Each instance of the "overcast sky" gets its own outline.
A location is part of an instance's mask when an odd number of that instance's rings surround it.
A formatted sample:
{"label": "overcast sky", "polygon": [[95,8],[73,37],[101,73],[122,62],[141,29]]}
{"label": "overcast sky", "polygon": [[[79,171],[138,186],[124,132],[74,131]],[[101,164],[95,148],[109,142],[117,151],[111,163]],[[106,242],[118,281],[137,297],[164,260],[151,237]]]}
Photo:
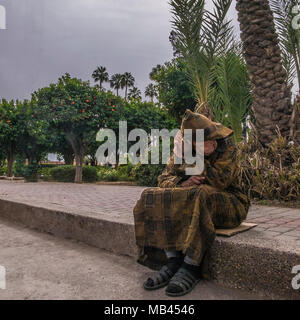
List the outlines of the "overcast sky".
{"label": "overcast sky", "polygon": [[[66,72],[85,80],[91,80],[91,75],[96,66],[105,66],[110,74],[118,73],[131,72],[136,79],[136,84],[142,92],[149,81],[149,74],[153,67],[172,59],[172,48],[168,39],[171,28],[169,7],[168,0],[0,0],[0,5],[5,6],[7,13],[7,30],[0,30],[0,98],[13,99],[20,99],[29,98],[32,91],[56,81],[58,77]],[[234,3],[230,15],[237,27]]]}

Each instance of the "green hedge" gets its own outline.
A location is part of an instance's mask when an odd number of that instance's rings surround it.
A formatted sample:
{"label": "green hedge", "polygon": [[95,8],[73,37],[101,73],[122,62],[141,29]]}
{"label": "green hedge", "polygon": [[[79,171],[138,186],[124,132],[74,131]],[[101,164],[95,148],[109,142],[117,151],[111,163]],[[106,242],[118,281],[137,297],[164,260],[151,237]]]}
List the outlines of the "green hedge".
{"label": "green hedge", "polygon": [[123,165],[121,166],[117,169],[113,169],[109,168],[109,169],[103,167],[99,167],[98,170],[98,180],[101,181],[112,181],[134,181],[134,179],[132,176],[133,165],[129,164],[130,165]]}
{"label": "green hedge", "polygon": [[[76,167],[75,166],[67,165],[64,165],[56,167],[50,169],[50,174],[53,180],[60,182],[74,182],[75,176]],[[94,167],[88,166],[84,166],[83,169],[83,182],[94,182],[98,180],[97,171],[98,170]]]}
{"label": "green hedge", "polygon": [[140,164],[136,166],[135,166],[132,172],[132,175],[134,179],[139,185],[143,186],[156,187],[158,184],[158,176],[161,174],[165,167],[165,165],[144,165]]}
{"label": "green hedge", "polygon": [[2,176],[6,175],[7,169],[7,167],[5,166],[1,167],[0,168],[0,176]]}

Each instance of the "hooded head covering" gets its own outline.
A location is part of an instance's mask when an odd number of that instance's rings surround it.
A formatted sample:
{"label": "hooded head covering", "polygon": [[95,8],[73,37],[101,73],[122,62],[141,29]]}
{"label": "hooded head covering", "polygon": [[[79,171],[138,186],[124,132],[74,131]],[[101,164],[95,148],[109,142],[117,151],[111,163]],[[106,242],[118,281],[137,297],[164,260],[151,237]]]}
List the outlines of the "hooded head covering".
{"label": "hooded head covering", "polygon": [[223,139],[233,134],[233,130],[230,129],[226,127],[220,123],[214,122],[209,119],[203,115],[198,113],[195,113],[188,109],[187,108],[183,119],[181,128],[182,132],[182,134],[184,129],[191,129],[193,130],[193,134],[195,133],[197,129],[204,129],[204,138],[206,141],[209,140],[214,140]]}

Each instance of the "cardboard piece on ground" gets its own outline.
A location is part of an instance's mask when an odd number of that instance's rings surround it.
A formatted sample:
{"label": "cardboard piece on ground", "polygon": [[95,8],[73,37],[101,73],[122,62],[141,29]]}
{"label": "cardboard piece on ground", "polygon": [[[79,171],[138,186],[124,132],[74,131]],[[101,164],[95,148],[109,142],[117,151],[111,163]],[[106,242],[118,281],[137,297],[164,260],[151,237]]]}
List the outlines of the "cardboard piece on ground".
{"label": "cardboard piece on ground", "polygon": [[216,229],[216,234],[220,236],[223,236],[230,237],[242,232],[252,229],[252,228],[257,226],[257,224],[251,223],[242,223],[241,225],[235,228],[231,229]]}

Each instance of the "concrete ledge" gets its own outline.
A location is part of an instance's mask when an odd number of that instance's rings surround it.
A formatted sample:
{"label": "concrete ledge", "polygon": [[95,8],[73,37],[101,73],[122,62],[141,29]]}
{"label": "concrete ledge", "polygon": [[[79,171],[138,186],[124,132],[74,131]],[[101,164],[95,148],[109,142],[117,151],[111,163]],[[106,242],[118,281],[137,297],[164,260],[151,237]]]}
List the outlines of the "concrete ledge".
{"label": "concrete ledge", "polygon": [[[212,279],[231,287],[246,289],[254,292],[266,294],[271,298],[281,298],[300,299],[300,293],[294,290],[291,285],[293,276],[291,272],[293,266],[300,265],[300,248],[296,243],[276,240],[260,237],[260,232],[254,229],[242,234],[237,235],[231,238],[217,238],[211,252],[209,267]],[[0,218],[24,225],[28,227],[60,237],[74,239],[99,248],[111,251],[117,254],[136,257],[136,252],[134,232],[134,226],[132,222],[128,223],[114,219],[110,220],[106,217],[101,216],[97,217],[65,211],[61,211],[0,199]]]}

